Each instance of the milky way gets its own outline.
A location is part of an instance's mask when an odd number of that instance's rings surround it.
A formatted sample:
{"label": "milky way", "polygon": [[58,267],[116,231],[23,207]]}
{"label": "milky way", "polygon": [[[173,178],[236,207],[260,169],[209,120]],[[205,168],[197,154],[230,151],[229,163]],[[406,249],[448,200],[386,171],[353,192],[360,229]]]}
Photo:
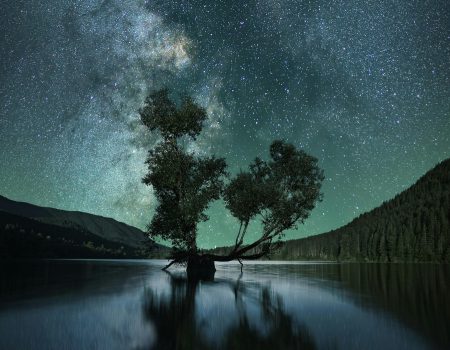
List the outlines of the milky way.
{"label": "milky way", "polygon": [[[244,167],[256,156],[266,157],[270,140],[282,138],[316,156],[325,172],[324,198],[305,225],[287,235],[290,239],[323,232],[338,227],[363,212],[371,209],[407,187],[436,163],[450,156],[450,3],[446,1],[176,1],[28,1],[5,1],[0,16],[0,165],[0,194],[18,200],[70,210],[80,210],[111,217],[142,228],[148,223],[156,204],[150,188],[144,186],[140,180],[145,173],[145,153],[157,141],[158,135],[151,135],[140,125],[137,111],[150,90],[166,86],[178,93],[188,92],[209,110],[209,120],[201,137],[188,145],[189,150],[199,154],[216,154],[227,158],[232,173]],[[237,224],[217,202],[210,210],[211,220],[200,227],[200,245],[206,247],[230,243]]]}

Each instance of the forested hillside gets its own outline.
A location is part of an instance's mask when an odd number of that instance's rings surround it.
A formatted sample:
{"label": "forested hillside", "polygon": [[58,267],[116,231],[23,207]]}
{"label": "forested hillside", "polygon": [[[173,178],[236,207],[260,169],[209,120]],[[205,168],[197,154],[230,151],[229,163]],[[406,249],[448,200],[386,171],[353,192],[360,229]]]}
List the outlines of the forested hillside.
{"label": "forested hillside", "polygon": [[360,216],[345,226],[327,233],[302,239],[288,241],[273,258],[294,260],[301,259],[377,261],[419,261],[450,262],[450,159],[446,159],[422,177],[412,186],[392,199],[371,211]]}
{"label": "forested hillside", "polygon": [[102,238],[78,226],[72,227],[66,227],[50,224],[0,211],[0,260],[5,259],[63,258],[161,258],[167,255],[167,248],[151,241],[137,248]]}
{"label": "forested hillside", "polygon": [[0,211],[0,259],[47,258],[136,258],[146,256],[145,246],[139,249],[104,239],[90,232],[79,227],[65,227],[44,223],[28,218],[23,217]]}
{"label": "forested hillside", "polygon": [[32,219],[44,223],[74,229],[78,231],[88,231],[102,239],[114,242],[137,249],[139,249],[148,242],[148,238],[144,232],[134,227],[107,217],[76,211],[71,211],[39,206],[28,203],[15,201],[2,196],[0,196],[0,211]]}

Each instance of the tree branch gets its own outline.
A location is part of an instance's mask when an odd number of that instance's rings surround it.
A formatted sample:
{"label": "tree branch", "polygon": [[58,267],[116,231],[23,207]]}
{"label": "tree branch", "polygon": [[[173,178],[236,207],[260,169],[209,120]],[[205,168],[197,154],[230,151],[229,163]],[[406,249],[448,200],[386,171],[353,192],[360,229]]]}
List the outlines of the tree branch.
{"label": "tree branch", "polygon": [[180,261],[176,259],[174,260],[173,260],[167,265],[163,268],[161,269],[164,271],[166,271],[169,267],[178,262]]}
{"label": "tree branch", "polygon": [[240,221],[240,224],[238,233],[236,237],[235,244],[235,246],[234,250],[237,250],[238,246],[239,238],[241,233],[242,225],[242,223],[244,222]]}

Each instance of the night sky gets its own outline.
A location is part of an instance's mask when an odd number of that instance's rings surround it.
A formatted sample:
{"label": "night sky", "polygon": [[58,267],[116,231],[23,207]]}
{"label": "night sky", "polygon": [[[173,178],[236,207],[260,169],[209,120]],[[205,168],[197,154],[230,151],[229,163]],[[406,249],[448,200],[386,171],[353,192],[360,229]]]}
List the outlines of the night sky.
{"label": "night sky", "polygon": [[[417,0],[335,1],[210,1],[141,1],[137,0],[71,1],[5,0],[0,15],[0,193],[12,199],[70,210],[79,210],[110,217],[144,229],[156,204],[151,189],[140,182],[146,171],[146,152],[159,138],[151,135],[140,125],[137,111],[149,90],[166,86],[177,92],[188,92],[207,108],[210,117],[200,138],[188,148],[200,155],[215,154],[226,157],[232,173],[244,168],[256,156],[266,157],[272,139],[285,139],[317,157],[326,177],[323,187],[324,199],[315,209],[306,224],[288,233],[287,238],[296,238],[337,228],[360,214],[381,204],[409,186],[438,162],[450,156],[450,2]],[[218,202],[210,209],[211,220],[200,227],[199,246],[210,247],[231,243],[238,227],[236,222]]]}

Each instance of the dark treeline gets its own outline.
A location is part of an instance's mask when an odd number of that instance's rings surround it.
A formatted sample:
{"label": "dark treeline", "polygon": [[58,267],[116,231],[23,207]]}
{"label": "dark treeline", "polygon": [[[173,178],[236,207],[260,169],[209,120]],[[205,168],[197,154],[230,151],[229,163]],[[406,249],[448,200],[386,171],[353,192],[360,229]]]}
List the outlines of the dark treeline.
{"label": "dark treeline", "polygon": [[137,249],[115,242],[104,239],[78,227],[66,227],[50,224],[0,211],[0,259],[23,259],[46,258],[138,258],[147,257],[152,249],[152,247],[144,247]]}
{"label": "dark treeline", "polygon": [[367,213],[361,215],[350,223],[338,229],[322,234],[302,239],[289,241],[275,254],[273,258],[293,260],[301,259],[373,261],[388,262],[405,261],[450,262],[450,159],[447,159],[428,172],[412,186],[389,201],[385,202],[379,207]]}

